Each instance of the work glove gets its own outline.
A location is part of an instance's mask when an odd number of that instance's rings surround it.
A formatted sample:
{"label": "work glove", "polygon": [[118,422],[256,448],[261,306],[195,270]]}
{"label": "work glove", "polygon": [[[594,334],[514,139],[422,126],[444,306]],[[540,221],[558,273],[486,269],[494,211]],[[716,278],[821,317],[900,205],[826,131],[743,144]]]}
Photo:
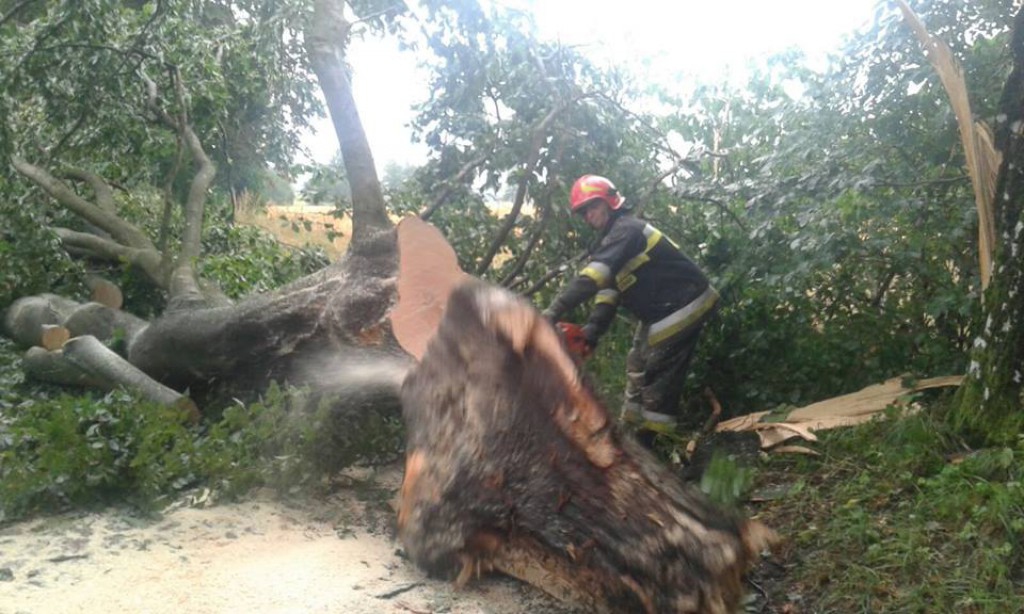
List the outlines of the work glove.
{"label": "work glove", "polygon": [[582,327],[583,336],[590,349],[591,353],[596,348],[600,335],[597,331],[596,326],[588,323]]}

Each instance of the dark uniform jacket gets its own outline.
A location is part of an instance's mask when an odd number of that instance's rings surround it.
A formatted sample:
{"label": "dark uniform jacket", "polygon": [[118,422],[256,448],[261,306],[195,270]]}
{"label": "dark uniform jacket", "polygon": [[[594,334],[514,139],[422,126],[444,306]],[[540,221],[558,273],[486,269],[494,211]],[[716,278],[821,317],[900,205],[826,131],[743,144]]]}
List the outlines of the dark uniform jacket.
{"label": "dark uniform jacket", "polygon": [[648,343],[654,345],[689,330],[711,312],[718,300],[718,295],[698,266],[678,249],[677,245],[651,225],[631,215],[619,214],[610,220],[606,233],[590,260],[580,273],[559,295],[545,312],[554,321],[595,295],[597,304],[584,328],[588,341],[593,345],[609,328],[618,305],[622,305],[649,328]]}

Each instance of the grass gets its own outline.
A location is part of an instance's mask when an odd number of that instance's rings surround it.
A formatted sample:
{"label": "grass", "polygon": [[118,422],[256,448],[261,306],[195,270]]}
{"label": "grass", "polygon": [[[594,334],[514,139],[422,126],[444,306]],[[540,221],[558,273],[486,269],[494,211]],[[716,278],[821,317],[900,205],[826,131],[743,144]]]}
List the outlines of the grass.
{"label": "grass", "polygon": [[861,427],[822,432],[819,458],[772,457],[759,467],[753,490],[785,488],[786,495],[776,500],[749,504],[752,511],[785,538],[769,564],[761,571],[773,612],[1024,612],[1024,493],[1020,484],[1024,473],[1024,439],[1012,447],[969,451],[941,420],[942,407],[933,407],[931,412],[904,419],[883,419]]}

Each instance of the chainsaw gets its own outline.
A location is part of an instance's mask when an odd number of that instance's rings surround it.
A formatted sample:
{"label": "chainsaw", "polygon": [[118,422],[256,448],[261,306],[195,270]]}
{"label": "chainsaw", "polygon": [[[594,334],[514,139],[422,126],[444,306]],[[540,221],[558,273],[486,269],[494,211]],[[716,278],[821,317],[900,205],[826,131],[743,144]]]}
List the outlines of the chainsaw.
{"label": "chainsaw", "polygon": [[578,363],[580,363],[589,358],[592,353],[593,349],[586,339],[582,327],[576,324],[568,322],[556,322],[556,328],[567,350]]}

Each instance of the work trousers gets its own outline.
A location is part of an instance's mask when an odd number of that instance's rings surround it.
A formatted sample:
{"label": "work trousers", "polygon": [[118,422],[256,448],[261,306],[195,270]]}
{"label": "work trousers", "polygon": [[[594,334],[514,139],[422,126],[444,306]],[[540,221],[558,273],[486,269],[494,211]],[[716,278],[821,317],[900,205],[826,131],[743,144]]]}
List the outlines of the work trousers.
{"label": "work trousers", "polygon": [[665,424],[674,425],[678,419],[680,399],[696,347],[705,322],[701,321],[689,328],[654,345],[648,344],[649,326],[638,324],[626,362],[627,378],[623,411],[624,417],[634,417],[639,414],[645,420]]}

